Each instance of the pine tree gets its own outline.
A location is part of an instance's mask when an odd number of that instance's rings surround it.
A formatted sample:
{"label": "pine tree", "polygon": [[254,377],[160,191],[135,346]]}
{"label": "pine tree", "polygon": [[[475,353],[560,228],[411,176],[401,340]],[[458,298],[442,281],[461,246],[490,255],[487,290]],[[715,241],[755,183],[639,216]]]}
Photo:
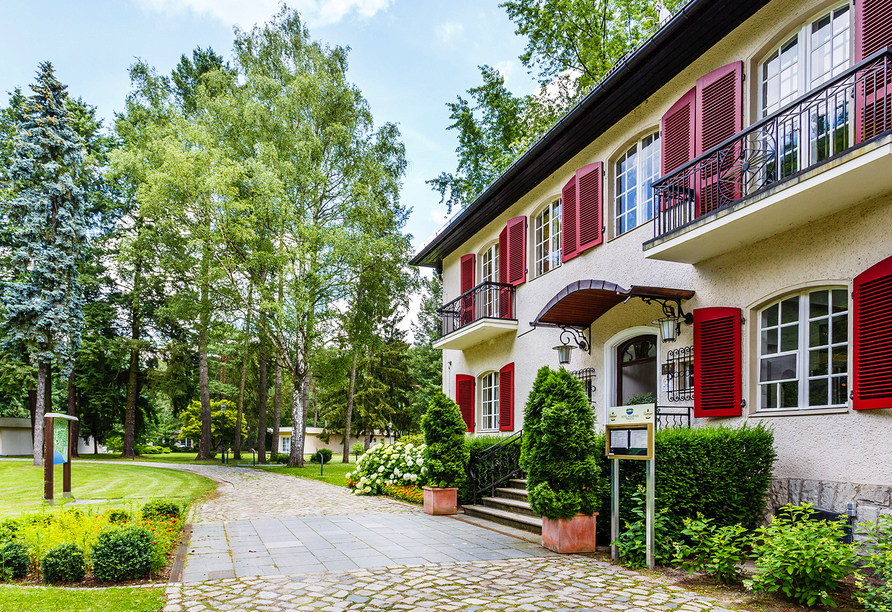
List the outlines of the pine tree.
{"label": "pine tree", "polygon": [[86,238],[83,214],[84,200],[76,179],[83,161],[82,142],[72,124],[72,118],[66,107],[67,89],[56,79],[51,63],[40,64],[36,83],[31,87],[34,93],[24,102],[17,123],[12,160],[6,176],[8,187],[14,195],[1,203],[3,216],[13,230],[9,239],[13,277],[4,287],[3,301],[6,306],[6,338],[23,346],[38,369],[36,423],[34,439],[34,464],[42,465],[43,430],[41,426],[45,403],[45,379],[54,359],[61,366],[63,376],[68,377],[78,348],[83,320],[83,298],[78,276],[81,251]]}

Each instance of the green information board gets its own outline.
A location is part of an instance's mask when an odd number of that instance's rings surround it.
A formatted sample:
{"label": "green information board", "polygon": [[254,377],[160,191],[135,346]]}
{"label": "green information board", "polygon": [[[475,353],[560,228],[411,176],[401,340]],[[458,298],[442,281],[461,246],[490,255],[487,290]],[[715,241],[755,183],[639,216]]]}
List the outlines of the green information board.
{"label": "green information board", "polygon": [[54,449],[53,456],[53,464],[63,464],[69,462],[69,421],[64,419],[54,419],[53,424],[53,445]]}

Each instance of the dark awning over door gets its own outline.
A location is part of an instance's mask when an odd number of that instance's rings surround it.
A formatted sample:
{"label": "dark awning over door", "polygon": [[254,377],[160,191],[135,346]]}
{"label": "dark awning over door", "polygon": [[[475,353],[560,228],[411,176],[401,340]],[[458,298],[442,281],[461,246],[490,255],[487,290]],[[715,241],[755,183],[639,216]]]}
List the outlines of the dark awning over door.
{"label": "dark awning over door", "polygon": [[690,290],[643,286],[633,286],[628,290],[610,282],[590,279],[573,282],[557,293],[542,310],[532,323],[533,327],[542,324],[586,328],[606,312],[616,305],[632,297],[651,298],[665,300],[686,300],[692,298],[696,292]]}

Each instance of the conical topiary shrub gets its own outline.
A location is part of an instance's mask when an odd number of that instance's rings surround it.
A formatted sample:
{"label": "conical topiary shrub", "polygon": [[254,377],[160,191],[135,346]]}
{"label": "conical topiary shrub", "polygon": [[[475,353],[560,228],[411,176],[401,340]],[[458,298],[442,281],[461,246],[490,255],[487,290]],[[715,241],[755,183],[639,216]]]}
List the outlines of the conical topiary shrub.
{"label": "conical topiary shrub", "polygon": [[459,487],[465,480],[470,455],[465,443],[465,432],[467,428],[462,418],[460,410],[456,403],[439,391],[431,399],[426,413],[422,419],[421,424],[426,446],[425,453],[425,464],[428,481],[433,487]]}
{"label": "conical topiary shrub", "polygon": [[553,371],[544,366],[539,372],[525,407],[524,430],[521,464],[527,475],[530,507],[538,514],[551,520],[570,519],[579,514],[590,516],[597,512],[606,489],[606,480],[600,475],[599,455],[604,450],[597,445],[592,410],[581,382],[564,369]]}

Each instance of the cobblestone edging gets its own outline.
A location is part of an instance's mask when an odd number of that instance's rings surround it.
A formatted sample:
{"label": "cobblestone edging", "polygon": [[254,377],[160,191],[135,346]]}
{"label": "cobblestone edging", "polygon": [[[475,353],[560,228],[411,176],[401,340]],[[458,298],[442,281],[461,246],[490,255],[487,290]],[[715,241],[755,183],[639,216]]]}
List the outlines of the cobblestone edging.
{"label": "cobblestone edging", "polygon": [[712,600],[679,587],[660,584],[642,575],[589,558],[573,555],[425,566],[406,566],[375,568],[339,573],[324,573],[223,580],[187,585],[170,585],[167,590],[168,602],[164,612],[197,612],[206,610],[283,612],[294,611],[390,610],[412,612],[449,611],[473,612],[495,610],[509,612],[569,611],[594,612],[658,612],[669,611],[706,612],[730,612]]}
{"label": "cobblestone edging", "polygon": [[817,507],[839,513],[845,513],[847,504],[851,502],[856,504],[857,522],[868,520],[875,521],[880,514],[892,515],[892,487],[857,483],[847,483],[791,478],[774,480],[769,491],[769,510],[788,504],[812,503]]}

